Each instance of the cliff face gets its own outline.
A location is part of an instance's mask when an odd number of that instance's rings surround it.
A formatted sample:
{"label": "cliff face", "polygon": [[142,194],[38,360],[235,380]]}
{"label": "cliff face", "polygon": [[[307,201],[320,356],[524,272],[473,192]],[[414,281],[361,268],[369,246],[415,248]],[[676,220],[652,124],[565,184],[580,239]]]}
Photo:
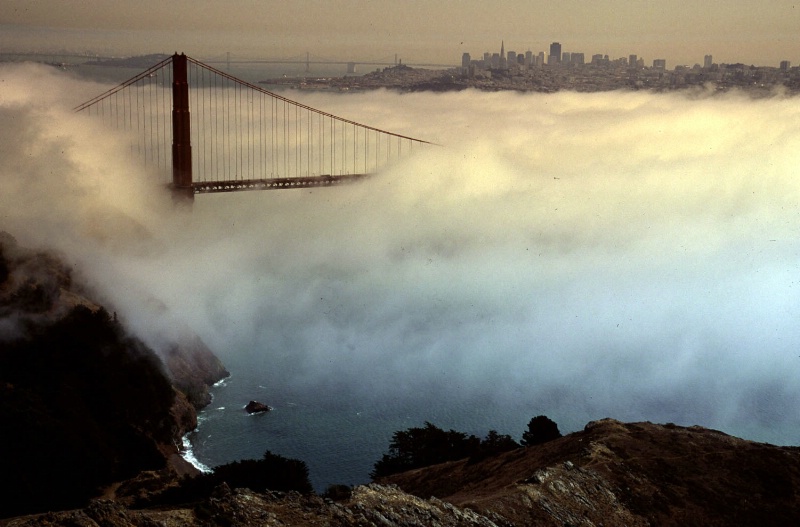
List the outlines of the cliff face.
{"label": "cliff face", "polygon": [[[209,391],[210,386],[229,375],[229,373],[220,361],[198,336],[188,335],[179,342],[170,344],[162,353],[163,359],[175,386],[179,390],[185,395],[188,402],[197,410],[210,404],[211,398]],[[186,431],[196,428],[196,423]]]}
{"label": "cliff face", "polygon": [[[24,249],[8,234],[0,232],[0,422],[4,423],[0,440],[0,473],[16,484],[0,499],[0,517],[32,511],[80,506],[111,482],[129,478],[144,470],[160,470],[180,474],[194,470],[178,454],[181,436],[196,426],[196,410],[206,399],[208,386],[228,373],[199,339],[172,345],[170,358],[194,366],[177,372],[175,386],[161,359],[141,341],[128,333],[118,319],[79,291],[68,268],[54,255]],[[188,395],[179,390],[192,390]]]}

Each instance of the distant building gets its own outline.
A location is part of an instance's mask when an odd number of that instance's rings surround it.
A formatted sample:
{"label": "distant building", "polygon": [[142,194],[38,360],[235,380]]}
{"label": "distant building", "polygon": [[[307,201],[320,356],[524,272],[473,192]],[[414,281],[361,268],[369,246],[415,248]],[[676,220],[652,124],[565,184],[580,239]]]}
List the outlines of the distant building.
{"label": "distant building", "polygon": [[529,67],[530,67],[534,64],[533,59],[533,55],[532,51],[528,50],[530,51],[526,51],[524,59],[524,66]]}
{"label": "distant building", "polygon": [[638,58],[636,54],[631,54],[628,59],[628,63],[629,67],[634,68],[636,68],[638,63]]}
{"label": "distant building", "polygon": [[571,64],[576,65],[584,65],[585,61],[585,58],[584,53],[571,53],[571,59],[570,57]]}
{"label": "distant building", "polygon": [[571,64],[571,53],[569,52],[563,52],[561,56],[561,63],[565,65],[567,65]]}
{"label": "distant building", "polygon": [[507,67],[507,59],[505,55],[504,45],[504,41],[501,41],[501,49],[499,55],[499,68],[502,69],[506,69]]}
{"label": "distant building", "polygon": [[499,69],[500,67],[500,57],[499,53],[493,53],[491,59],[490,63],[490,67],[493,69]]}
{"label": "distant building", "polygon": [[653,68],[659,70],[666,70],[666,60],[664,59],[655,59],[653,62]]}
{"label": "distant building", "polygon": [[713,63],[713,59],[712,55],[705,55],[704,58],[704,67],[705,69],[709,69],[712,67]]}
{"label": "distant building", "polygon": [[462,54],[462,68],[469,68],[469,67],[471,63],[471,58],[470,53],[466,52]]}
{"label": "distant building", "polygon": [[785,60],[780,62],[780,70],[786,72],[790,70],[791,65],[790,61],[787,61]]}
{"label": "distant building", "polygon": [[544,65],[545,61],[545,56],[543,51],[538,53],[536,61],[536,65],[540,67]]}
{"label": "distant building", "polygon": [[561,44],[557,42],[553,42],[550,46],[550,52],[548,60],[548,64],[556,64],[560,62],[561,58],[562,49],[561,48]]}
{"label": "distant building", "polygon": [[517,64],[517,53],[514,51],[508,51],[507,54],[507,65],[510,67]]}

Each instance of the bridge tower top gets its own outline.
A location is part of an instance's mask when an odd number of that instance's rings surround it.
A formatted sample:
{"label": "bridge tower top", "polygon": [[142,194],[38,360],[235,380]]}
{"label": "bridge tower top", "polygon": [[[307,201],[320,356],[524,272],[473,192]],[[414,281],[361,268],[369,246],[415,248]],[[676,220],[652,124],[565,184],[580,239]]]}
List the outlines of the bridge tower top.
{"label": "bridge tower top", "polygon": [[189,103],[188,68],[186,55],[175,53],[172,58],[173,74],[173,99],[172,118],[173,132],[172,155],[172,188],[174,196],[178,199],[194,200],[194,196],[192,176],[191,125]]}

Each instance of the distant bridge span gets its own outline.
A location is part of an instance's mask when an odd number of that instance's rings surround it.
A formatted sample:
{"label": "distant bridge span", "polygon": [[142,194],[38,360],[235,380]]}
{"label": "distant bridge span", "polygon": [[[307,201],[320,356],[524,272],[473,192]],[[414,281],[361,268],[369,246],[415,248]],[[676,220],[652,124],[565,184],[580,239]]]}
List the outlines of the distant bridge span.
{"label": "distant bridge span", "polygon": [[132,137],[131,152],[160,173],[172,172],[169,184],[176,196],[192,200],[195,194],[252,190],[273,190],[330,186],[363,178],[415,149],[433,143],[349,120],[291,100],[235,77],[185,55],[176,53],[134,77],[76,107],[75,111],[98,116],[108,125],[125,131]]}

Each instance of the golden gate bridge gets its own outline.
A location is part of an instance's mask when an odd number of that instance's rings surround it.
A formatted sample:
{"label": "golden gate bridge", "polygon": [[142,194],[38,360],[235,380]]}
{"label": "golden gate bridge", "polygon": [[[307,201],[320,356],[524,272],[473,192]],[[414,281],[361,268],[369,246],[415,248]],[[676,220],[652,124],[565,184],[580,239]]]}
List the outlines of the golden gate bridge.
{"label": "golden gate bridge", "polygon": [[365,177],[418,148],[433,143],[363,124],[310,107],[254,85],[185,55],[176,53],[128,80],[76,107],[75,111],[98,117],[108,126],[126,132],[131,138],[130,153],[144,161],[145,166],[163,174],[176,196],[192,199],[198,193],[285,189],[331,186]]}

